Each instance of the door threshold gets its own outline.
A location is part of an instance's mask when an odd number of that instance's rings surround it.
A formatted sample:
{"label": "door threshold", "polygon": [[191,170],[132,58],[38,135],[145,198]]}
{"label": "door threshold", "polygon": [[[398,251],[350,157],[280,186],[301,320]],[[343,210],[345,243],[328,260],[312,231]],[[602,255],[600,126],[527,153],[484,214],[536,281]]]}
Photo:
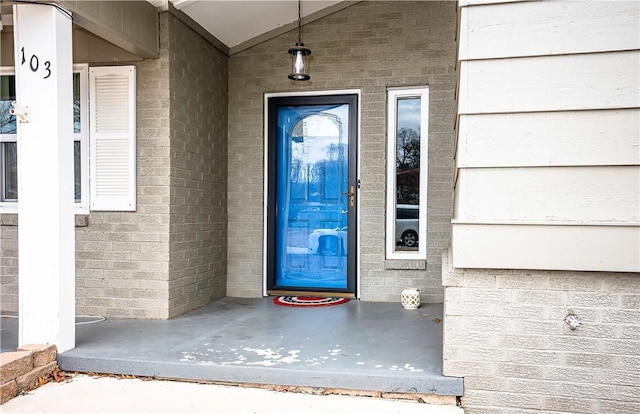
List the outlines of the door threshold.
{"label": "door threshold", "polygon": [[356,298],[355,294],[351,293],[337,292],[307,291],[281,290],[267,290],[267,295],[296,296],[305,296],[328,297],[332,297],[349,298],[354,299]]}

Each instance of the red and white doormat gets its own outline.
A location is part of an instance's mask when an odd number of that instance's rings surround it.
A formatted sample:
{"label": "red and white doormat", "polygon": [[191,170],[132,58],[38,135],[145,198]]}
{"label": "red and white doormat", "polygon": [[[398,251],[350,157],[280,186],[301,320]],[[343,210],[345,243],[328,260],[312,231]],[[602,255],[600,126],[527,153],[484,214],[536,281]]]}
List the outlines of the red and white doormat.
{"label": "red and white doormat", "polygon": [[300,307],[309,307],[332,306],[348,302],[349,298],[328,297],[300,296],[276,296],[273,301],[276,304],[281,306]]}

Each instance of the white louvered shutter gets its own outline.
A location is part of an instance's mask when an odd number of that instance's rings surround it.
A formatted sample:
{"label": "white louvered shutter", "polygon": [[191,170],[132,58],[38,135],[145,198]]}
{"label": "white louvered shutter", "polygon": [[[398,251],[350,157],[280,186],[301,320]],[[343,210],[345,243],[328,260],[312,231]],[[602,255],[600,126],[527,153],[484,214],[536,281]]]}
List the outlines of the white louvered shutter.
{"label": "white louvered shutter", "polygon": [[92,211],[136,211],[136,167],[135,66],[116,66],[114,67],[94,67],[90,69],[90,206]]}

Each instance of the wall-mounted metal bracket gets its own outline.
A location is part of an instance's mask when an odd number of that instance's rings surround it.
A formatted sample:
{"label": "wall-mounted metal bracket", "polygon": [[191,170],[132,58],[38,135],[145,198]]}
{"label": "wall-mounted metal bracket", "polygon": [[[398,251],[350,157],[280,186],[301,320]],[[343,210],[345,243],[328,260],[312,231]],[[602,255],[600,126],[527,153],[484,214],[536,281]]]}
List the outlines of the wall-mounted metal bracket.
{"label": "wall-mounted metal bracket", "polygon": [[10,115],[16,116],[21,123],[28,123],[29,121],[29,107],[27,106],[23,106],[17,103],[17,101],[12,101],[11,103],[12,107],[9,111]]}

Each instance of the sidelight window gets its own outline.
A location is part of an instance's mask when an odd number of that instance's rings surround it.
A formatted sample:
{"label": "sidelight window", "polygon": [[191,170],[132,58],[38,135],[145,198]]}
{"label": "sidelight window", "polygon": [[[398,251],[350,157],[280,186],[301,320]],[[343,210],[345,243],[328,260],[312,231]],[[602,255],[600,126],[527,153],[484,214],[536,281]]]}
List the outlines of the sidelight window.
{"label": "sidelight window", "polygon": [[387,232],[387,259],[426,259],[427,196],[428,112],[428,88],[388,89],[388,113],[387,190],[386,228]]}

